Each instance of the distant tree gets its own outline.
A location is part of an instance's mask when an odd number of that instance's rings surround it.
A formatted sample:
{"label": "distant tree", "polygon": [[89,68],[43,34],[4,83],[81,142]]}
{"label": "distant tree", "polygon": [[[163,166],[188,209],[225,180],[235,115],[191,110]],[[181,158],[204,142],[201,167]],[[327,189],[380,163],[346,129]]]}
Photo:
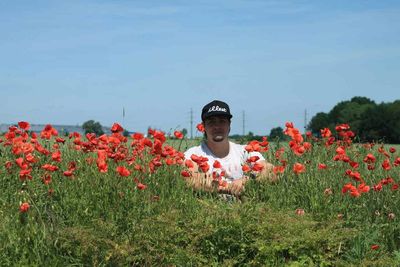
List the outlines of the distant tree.
{"label": "distant tree", "polygon": [[392,103],[382,103],[378,105],[373,106],[366,110],[361,119],[360,128],[360,137],[362,141],[376,142],[383,141],[389,143],[400,143],[400,99]]}
{"label": "distant tree", "polygon": [[283,128],[279,127],[274,127],[276,128],[272,128],[269,135],[269,139],[272,140],[278,139],[279,140],[285,140],[286,138],[286,137],[283,132]]}
{"label": "distant tree", "polygon": [[84,122],[82,126],[85,132],[85,134],[90,133],[94,133],[98,136],[104,134],[104,133],[102,129],[102,125],[98,122],[93,121],[95,120],[90,120],[85,122]]}
{"label": "distant tree", "polygon": [[339,124],[345,123],[350,125],[351,129],[361,141],[374,141],[376,142],[383,141],[387,143],[400,143],[400,100],[397,100],[392,103],[384,103],[378,104],[366,97],[357,96],[348,101],[344,101],[340,102],[333,107],[329,113],[318,112],[311,120],[308,127],[314,134],[319,135],[320,133],[320,129],[327,127],[334,131],[335,126]]}
{"label": "distant tree", "polygon": [[186,138],[188,131],[186,128],[183,128],[181,132],[182,132],[182,133]]}
{"label": "distant tree", "polygon": [[129,131],[125,129],[124,128],[123,135],[124,137],[128,137],[129,135]]}
{"label": "distant tree", "polygon": [[375,106],[375,103],[371,104],[372,103],[360,104],[358,103],[360,102],[350,102],[345,105],[344,105],[342,110],[340,110],[339,115],[339,117],[337,123],[345,123],[349,124],[353,132],[354,132],[358,135],[360,131],[361,118],[367,109]]}
{"label": "distant tree", "polygon": [[307,128],[314,134],[318,136],[320,135],[320,130],[324,128],[333,128],[333,122],[332,124],[328,114],[323,112],[319,112],[313,117],[309,123]]}
{"label": "distant tree", "polygon": [[356,96],[357,97],[353,97],[350,101],[350,102],[355,103],[357,103],[361,105],[369,104],[372,105],[376,105],[376,103],[372,100],[370,100],[370,99],[366,97]]}
{"label": "distant tree", "polygon": [[400,142],[400,100],[397,100],[395,101],[389,105],[388,110],[389,117],[388,119],[388,123],[390,127],[389,131],[387,134],[388,138],[392,144],[393,143],[399,144]]}

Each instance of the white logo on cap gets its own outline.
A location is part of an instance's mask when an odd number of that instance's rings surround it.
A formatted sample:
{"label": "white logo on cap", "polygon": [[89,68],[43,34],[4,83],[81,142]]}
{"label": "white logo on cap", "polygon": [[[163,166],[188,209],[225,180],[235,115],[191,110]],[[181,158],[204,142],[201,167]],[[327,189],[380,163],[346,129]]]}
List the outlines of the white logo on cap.
{"label": "white logo on cap", "polygon": [[213,106],[209,108],[208,112],[216,111],[227,112],[226,108],[222,108],[218,106]]}

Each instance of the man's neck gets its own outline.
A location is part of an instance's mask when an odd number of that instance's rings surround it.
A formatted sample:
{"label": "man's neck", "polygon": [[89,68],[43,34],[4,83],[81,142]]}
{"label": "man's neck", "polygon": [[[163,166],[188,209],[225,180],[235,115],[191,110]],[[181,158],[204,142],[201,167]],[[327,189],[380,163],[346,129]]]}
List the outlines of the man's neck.
{"label": "man's neck", "polygon": [[206,144],[209,149],[210,149],[213,154],[219,158],[223,158],[227,156],[229,153],[229,141],[227,140],[225,140],[221,142],[217,142],[209,141],[207,139]]}

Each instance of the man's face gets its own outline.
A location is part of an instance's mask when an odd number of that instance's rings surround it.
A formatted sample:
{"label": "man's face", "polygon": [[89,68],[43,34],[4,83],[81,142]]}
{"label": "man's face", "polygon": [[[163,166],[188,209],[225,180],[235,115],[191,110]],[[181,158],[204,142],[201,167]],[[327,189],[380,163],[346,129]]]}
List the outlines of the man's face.
{"label": "man's face", "polygon": [[204,122],[205,130],[207,134],[207,139],[216,142],[221,142],[228,137],[228,136],[230,129],[230,120],[228,117],[222,116],[212,116],[214,117],[206,118]]}

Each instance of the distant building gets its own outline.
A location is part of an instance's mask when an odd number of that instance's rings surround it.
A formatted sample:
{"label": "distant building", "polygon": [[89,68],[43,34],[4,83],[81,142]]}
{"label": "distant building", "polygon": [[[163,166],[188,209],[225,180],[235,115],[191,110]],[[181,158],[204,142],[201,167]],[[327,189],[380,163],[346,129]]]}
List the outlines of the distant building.
{"label": "distant building", "polygon": [[[70,133],[75,132],[79,133],[83,135],[84,133],[82,126],[76,125],[77,126],[69,125],[52,125],[52,127],[56,129],[61,137],[63,135],[67,135]],[[44,124],[31,124],[30,131],[37,133],[39,133],[44,129],[46,125]],[[8,131],[10,126],[15,125],[17,124],[0,124],[0,133],[4,133]],[[109,134],[111,133],[111,128],[109,127],[102,127],[104,133]]]}

